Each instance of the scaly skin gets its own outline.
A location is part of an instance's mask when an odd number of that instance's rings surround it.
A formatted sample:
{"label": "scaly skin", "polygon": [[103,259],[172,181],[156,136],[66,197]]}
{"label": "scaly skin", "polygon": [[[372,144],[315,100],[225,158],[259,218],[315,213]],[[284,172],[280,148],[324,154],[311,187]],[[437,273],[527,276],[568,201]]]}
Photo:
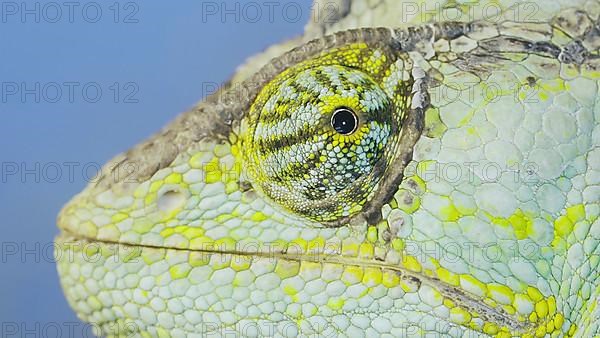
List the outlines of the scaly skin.
{"label": "scaly skin", "polygon": [[[335,24],[312,21],[303,40],[359,26],[385,26],[394,28],[346,31],[311,41],[267,63],[267,58],[301,41],[287,42],[252,60],[233,78],[232,85],[207,99],[147,141],[114,159],[104,169],[104,176],[73,199],[59,215],[58,269],[67,299],[82,320],[95,324],[103,335],[182,336],[260,335],[265,336],[469,336],[522,337],[565,336],[590,337],[600,335],[600,244],[600,109],[598,96],[600,73],[598,17],[600,5],[597,1],[542,2],[528,22],[518,22],[508,1],[472,2],[468,5],[445,4],[429,19],[439,21],[453,12],[473,13],[454,22],[419,25],[425,16],[414,13],[399,20],[402,1],[341,1]],[[347,136],[338,135],[328,123],[337,106],[358,112],[359,130]],[[502,7],[504,19],[481,21],[481,11],[471,9],[491,4]]]}

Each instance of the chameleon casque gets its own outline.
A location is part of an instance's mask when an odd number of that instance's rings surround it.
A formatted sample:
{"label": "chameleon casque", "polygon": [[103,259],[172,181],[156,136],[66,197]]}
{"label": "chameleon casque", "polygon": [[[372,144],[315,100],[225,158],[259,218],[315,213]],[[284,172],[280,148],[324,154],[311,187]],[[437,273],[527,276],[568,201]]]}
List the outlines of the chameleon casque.
{"label": "chameleon casque", "polygon": [[66,297],[78,316],[108,336],[307,336],[598,337],[600,333],[600,104],[598,95],[600,76],[600,1],[445,1],[341,0],[317,3],[336,5],[335,20],[311,20],[303,37],[277,45],[242,66],[227,85],[164,128],[160,133],[108,162],[101,176],[66,205],[57,219],[61,233],[57,238],[58,271]]}

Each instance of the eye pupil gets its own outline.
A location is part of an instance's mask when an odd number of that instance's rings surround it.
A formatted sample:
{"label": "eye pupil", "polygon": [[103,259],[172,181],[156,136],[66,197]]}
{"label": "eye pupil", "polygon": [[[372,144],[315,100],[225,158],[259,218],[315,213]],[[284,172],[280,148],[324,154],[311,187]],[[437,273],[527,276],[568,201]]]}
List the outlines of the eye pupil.
{"label": "eye pupil", "polygon": [[347,135],[353,133],[357,129],[358,123],[358,118],[356,114],[351,110],[347,108],[339,108],[334,111],[331,120],[331,124],[336,132],[343,135]]}

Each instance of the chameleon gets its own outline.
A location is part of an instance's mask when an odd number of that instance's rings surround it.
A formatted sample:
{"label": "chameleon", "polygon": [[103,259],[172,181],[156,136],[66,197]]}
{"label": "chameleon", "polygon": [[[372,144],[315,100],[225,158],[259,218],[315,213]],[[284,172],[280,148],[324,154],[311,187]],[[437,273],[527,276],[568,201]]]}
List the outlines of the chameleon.
{"label": "chameleon", "polygon": [[521,337],[600,337],[600,95],[600,2],[588,0],[552,1],[451,1],[338,0],[316,2],[316,6],[337,8],[326,20],[315,15],[301,37],[275,45],[241,66],[228,83],[148,139],[105,164],[101,176],[68,202],[58,216],[57,268],[66,298],[80,319],[91,324],[98,335],[156,337],[244,336]]}

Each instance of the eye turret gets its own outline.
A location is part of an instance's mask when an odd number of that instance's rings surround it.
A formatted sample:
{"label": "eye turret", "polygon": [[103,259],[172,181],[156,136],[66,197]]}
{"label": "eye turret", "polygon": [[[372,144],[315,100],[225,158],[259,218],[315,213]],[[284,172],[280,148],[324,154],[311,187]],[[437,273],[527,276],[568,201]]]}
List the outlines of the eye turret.
{"label": "eye turret", "polygon": [[406,94],[410,87],[401,83],[399,74],[392,73],[394,64],[388,63],[385,55],[372,50],[358,49],[354,51],[335,51],[291,67],[280,73],[261,89],[251,107],[242,143],[246,167],[253,185],[277,203],[298,214],[316,221],[327,223],[350,217],[359,212],[375,191],[389,164],[395,157],[402,117],[407,110],[409,99]]}

